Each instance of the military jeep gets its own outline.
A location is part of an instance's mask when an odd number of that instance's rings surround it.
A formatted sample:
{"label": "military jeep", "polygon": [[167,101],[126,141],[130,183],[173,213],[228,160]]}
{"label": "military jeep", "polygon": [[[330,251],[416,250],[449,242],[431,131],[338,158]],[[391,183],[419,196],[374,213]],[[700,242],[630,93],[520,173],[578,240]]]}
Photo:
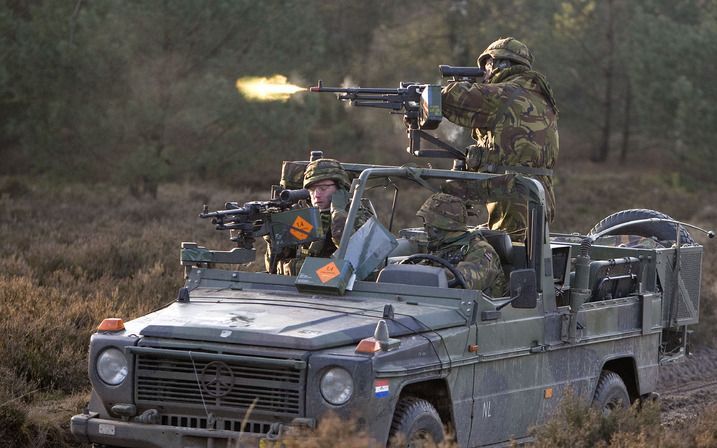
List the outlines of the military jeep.
{"label": "military jeep", "polygon": [[[354,420],[379,444],[393,444],[398,436],[411,443],[453,436],[459,446],[489,446],[529,440],[529,427],[548,420],[568,391],[606,411],[655,395],[659,366],[686,355],[688,326],[698,322],[702,246],[696,245],[682,224],[654,211],[634,210],[611,215],[587,234],[550,234],[545,215],[545,196],[540,182],[518,174],[487,174],[453,170],[344,164],[353,177],[352,200],[345,228],[351,230],[360,206],[372,208],[376,216],[355,232],[346,231],[332,259],[308,258],[296,277],[242,271],[238,266],[255,258],[253,248],[241,247],[229,251],[209,250],[195,243],[183,243],[180,262],[186,267],[186,280],[174,304],[129,322],[107,319],[91,337],[89,352],[90,402],[85,412],[72,418],[71,429],[76,438],[102,446],[135,447],[204,447],[271,446],[292,428],[313,428],[328,414]],[[495,247],[510,284],[503,297],[491,297],[480,291],[451,287],[451,262],[443,260],[412,264],[426,252],[425,237],[420,226],[393,231],[394,214],[403,196],[424,198],[437,190],[462,194],[504,194],[506,184],[510,194],[525,198],[529,219],[524,241],[512,241],[504,232],[484,230],[484,237]],[[306,225],[292,234],[300,240],[315,223],[305,209],[295,209]],[[291,209],[271,229],[289,236],[293,217]]]}

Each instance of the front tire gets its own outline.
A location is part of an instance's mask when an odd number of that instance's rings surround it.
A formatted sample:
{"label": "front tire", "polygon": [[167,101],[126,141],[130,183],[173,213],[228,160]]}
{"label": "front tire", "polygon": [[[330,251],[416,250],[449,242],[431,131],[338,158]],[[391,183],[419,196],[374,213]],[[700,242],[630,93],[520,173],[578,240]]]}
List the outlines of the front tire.
{"label": "front tire", "polygon": [[438,413],[432,404],[425,400],[413,397],[407,397],[399,400],[393,419],[389,436],[388,448],[418,448],[437,445],[442,442],[445,436],[442,422]]}
{"label": "front tire", "polygon": [[626,387],[622,379],[617,373],[607,370],[603,370],[598,381],[592,404],[595,408],[601,411],[605,417],[617,409],[627,409],[630,405],[630,398]]}

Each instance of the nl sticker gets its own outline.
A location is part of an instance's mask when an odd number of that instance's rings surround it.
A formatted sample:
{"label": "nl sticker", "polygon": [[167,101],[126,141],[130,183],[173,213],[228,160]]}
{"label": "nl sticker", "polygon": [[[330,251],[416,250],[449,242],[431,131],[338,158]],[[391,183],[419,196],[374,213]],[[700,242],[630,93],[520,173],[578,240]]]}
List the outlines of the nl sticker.
{"label": "nl sticker", "polygon": [[383,398],[389,395],[389,381],[387,380],[375,380],[374,384],[375,388],[375,397],[378,398]]}

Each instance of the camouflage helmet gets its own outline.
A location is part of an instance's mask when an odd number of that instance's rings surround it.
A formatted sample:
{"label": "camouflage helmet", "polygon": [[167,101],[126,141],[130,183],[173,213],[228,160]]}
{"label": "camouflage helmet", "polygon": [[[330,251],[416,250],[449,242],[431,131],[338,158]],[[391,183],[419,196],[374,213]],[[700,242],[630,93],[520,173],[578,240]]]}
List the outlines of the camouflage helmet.
{"label": "camouflage helmet", "polygon": [[520,41],[512,37],[508,37],[499,39],[490,44],[484,52],[479,57],[477,62],[480,67],[483,67],[489,57],[496,59],[506,59],[516,63],[528,66],[530,68],[534,60],[534,57],[528,47]]}
{"label": "camouflage helmet", "polygon": [[416,214],[424,219],[425,224],[429,225],[436,228],[451,231],[460,231],[466,229],[467,217],[467,212],[466,207],[462,200],[455,196],[444,193],[435,193],[425,201]]}
{"label": "camouflage helmet", "polygon": [[303,188],[307,188],[312,184],[324,180],[334,180],[339,188],[349,189],[350,185],[348,174],[339,162],[334,159],[321,158],[310,162],[305,168],[303,180]]}

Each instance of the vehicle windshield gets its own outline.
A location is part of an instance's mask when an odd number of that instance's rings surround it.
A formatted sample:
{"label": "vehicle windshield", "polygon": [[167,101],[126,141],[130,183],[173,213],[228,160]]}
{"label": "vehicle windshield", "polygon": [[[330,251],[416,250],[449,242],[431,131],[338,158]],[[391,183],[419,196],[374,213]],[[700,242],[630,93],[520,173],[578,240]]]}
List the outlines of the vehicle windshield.
{"label": "vehicle windshield", "polygon": [[[383,226],[397,237],[413,235],[418,239],[423,232],[423,220],[416,213],[424,202],[433,194],[439,192],[446,193],[460,198],[466,206],[467,212],[466,226],[470,229],[481,227],[486,229],[487,221],[486,207],[488,203],[507,199],[528,202],[531,197],[531,185],[528,179],[512,174],[496,175],[455,171],[403,167],[399,168],[376,168],[365,165],[344,164],[349,172],[357,178],[354,197],[361,197],[361,204],[355,211],[360,207],[370,210]],[[347,228],[351,228],[352,222],[346,222]]]}

